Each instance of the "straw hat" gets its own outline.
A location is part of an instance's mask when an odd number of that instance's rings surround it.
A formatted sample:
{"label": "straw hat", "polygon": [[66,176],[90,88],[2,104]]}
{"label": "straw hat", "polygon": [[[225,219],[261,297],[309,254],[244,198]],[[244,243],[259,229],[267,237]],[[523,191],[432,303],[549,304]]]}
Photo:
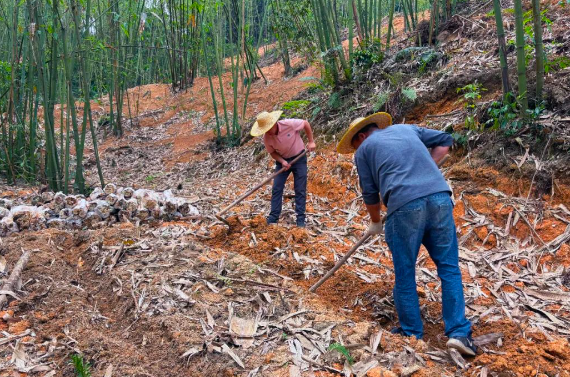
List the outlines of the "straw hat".
{"label": "straw hat", "polygon": [[255,137],[260,136],[264,134],[272,128],[274,124],[278,121],[280,117],[283,112],[281,111],[276,111],[269,113],[265,111],[257,115],[257,120],[254,124],[251,130],[250,134]]}
{"label": "straw hat", "polygon": [[392,120],[391,116],[387,113],[383,112],[379,112],[369,116],[365,118],[361,117],[356,119],[352,122],[340,141],[337,146],[338,153],[345,154],[353,153],[355,150],[352,146],[351,142],[353,137],[362,129],[368,125],[375,123],[380,129],[384,129],[392,124]]}

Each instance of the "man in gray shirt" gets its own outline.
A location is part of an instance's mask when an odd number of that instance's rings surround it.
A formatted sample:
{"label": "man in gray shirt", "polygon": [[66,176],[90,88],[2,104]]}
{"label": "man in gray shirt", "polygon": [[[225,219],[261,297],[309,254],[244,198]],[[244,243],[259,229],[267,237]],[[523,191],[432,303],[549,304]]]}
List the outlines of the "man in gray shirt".
{"label": "man in gray shirt", "polygon": [[445,332],[449,339],[447,346],[456,349],[465,355],[474,356],[477,350],[471,338],[471,324],[466,318],[461,272],[458,263],[458,248],[450,188],[436,165],[447,153],[454,140],[449,134],[412,125],[397,124],[391,126],[391,116],[385,113],[378,113],[365,118],[359,118],[353,122],[338,145],[338,153],[350,153],[356,151],[355,157],[363,198],[372,222],[369,229],[370,234],[381,234],[380,197],[386,206],[385,239],[392,253],[395,275],[394,300],[401,327],[393,329],[394,333],[423,338],[423,324],[421,318],[415,278],[415,268],[420,246],[424,245],[437,267],[438,275],[442,283],[442,301]]}

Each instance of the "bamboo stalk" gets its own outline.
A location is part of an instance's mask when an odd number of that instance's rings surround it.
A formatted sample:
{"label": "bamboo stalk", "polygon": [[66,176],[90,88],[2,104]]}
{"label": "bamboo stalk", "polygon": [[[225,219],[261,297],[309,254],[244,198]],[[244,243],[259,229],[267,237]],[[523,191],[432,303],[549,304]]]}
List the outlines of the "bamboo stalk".
{"label": "bamboo stalk", "polygon": [[352,10],[352,12],[356,26],[358,37],[360,41],[364,41],[364,36],[362,31],[362,27],[361,27],[359,15],[356,4],[356,0],[351,0]]}
{"label": "bamboo stalk", "polygon": [[525,45],[523,19],[522,0],[514,0],[515,22],[515,29],[517,57],[517,66],[519,99],[521,107],[521,117],[526,119],[527,115],[526,112],[528,108],[527,81],[526,70],[526,58],[524,49]]}
{"label": "bamboo stalk", "polygon": [[437,27],[436,22],[437,15],[438,11],[438,1],[440,0],[433,0],[433,5],[430,17],[429,37],[429,41],[428,42],[429,46],[432,46],[434,33],[434,29]]}
{"label": "bamboo stalk", "polygon": [[391,3],[389,11],[388,29],[387,34],[386,47],[386,51],[388,52],[390,48],[390,42],[392,35],[394,31],[393,23],[393,19],[395,8],[395,0],[391,0]]}
{"label": "bamboo stalk", "polygon": [[210,66],[207,59],[206,39],[204,27],[204,23],[202,23],[202,43],[204,55],[205,63],[207,71],[208,78],[213,106],[216,122],[216,135],[218,142],[221,141],[221,128],[220,121],[217,108],[217,103],[213,84]]}
{"label": "bamboo stalk", "polygon": [[348,27],[349,49],[349,60],[351,60],[353,55],[354,47],[353,48],[354,30],[354,15],[352,6],[350,5],[351,1],[352,0],[347,0],[348,4],[347,3],[348,13]]}
{"label": "bamboo stalk", "polygon": [[544,75],[545,74],[544,63],[544,56],[545,58],[544,50],[542,32],[542,16],[540,10],[540,0],[532,0],[533,17],[534,35],[535,48],[536,66],[536,97],[538,101],[541,101],[543,97]]}
{"label": "bamboo stalk", "polygon": [[507,51],[505,39],[505,35],[501,11],[503,10],[501,8],[500,0],[494,0],[494,10],[496,23],[497,27],[497,31],[501,72],[503,92],[503,98],[506,100],[508,94],[511,90],[509,82],[508,72],[507,57]]}

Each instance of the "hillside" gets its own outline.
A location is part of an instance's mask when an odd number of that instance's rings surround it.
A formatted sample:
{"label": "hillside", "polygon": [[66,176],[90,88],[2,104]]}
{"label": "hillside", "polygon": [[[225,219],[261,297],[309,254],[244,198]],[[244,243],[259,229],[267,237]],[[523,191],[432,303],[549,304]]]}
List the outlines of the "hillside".
{"label": "hillside", "polygon": [[[322,63],[307,64],[302,54],[292,54],[291,65],[299,71],[287,77],[282,62],[269,56],[274,46],[267,46],[267,61],[260,68],[268,82],[260,78],[250,86],[240,146],[231,147],[218,143],[208,77],[197,77],[187,90],[173,91],[170,84],[149,84],[128,89],[123,137],[114,136],[103,124],[111,109],[108,96],[91,101],[99,138],[99,155],[106,184],[171,193],[198,212],[148,221],[134,217],[69,228],[57,226],[8,234],[0,239],[0,276],[4,282],[24,251],[32,252],[15,292],[5,292],[10,304],[0,312],[0,376],[77,376],[69,356],[77,354],[90,364],[93,376],[327,376],[570,376],[570,174],[570,101],[570,68],[560,66],[547,73],[544,88],[546,106],[533,121],[505,131],[482,126],[493,117],[489,111],[502,96],[501,77],[492,2],[471,2],[439,28],[434,47],[416,46],[416,33],[404,31],[404,19],[397,14],[391,52],[378,61],[363,60],[352,80],[332,87],[324,83]],[[434,263],[422,246],[416,269],[425,334],[423,341],[389,333],[397,321],[393,298],[394,278],[392,258],[382,235],[370,240],[314,294],[308,291],[365,232],[369,219],[361,199],[357,173],[351,157],[336,154],[336,141],[353,118],[387,110],[396,121],[451,132],[456,142],[442,172],[452,189],[468,318],[474,323],[474,337],[481,350],[474,359],[447,352],[441,317],[441,286]],[[270,174],[273,164],[260,141],[247,136],[253,119],[260,111],[284,108],[285,116],[309,118],[317,137],[317,151],[309,156],[307,229],[295,228],[292,180],[288,182],[280,226],[265,225],[272,190],[269,184],[230,211],[229,226],[216,219],[215,213]],[[570,8],[549,0],[542,2],[550,23],[543,36],[552,56],[567,56],[570,50]],[[1,185],[0,200],[34,206],[55,201],[46,185]],[[99,181],[92,142],[86,141],[84,168],[87,186],[96,187]],[[506,41],[515,40],[514,13],[504,12]],[[473,107],[466,106],[464,86],[481,83]],[[517,88],[515,52],[508,57],[512,85]],[[222,76],[225,92],[233,90],[231,71]],[[62,105],[55,105],[55,119],[63,118]],[[529,92],[536,90],[529,67]],[[477,126],[468,127],[467,118],[476,119]],[[239,102],[247,94],[240,85]],[[429,24],[429,10],[420,16]],[[502,5],[511,10],[511,0]]]}

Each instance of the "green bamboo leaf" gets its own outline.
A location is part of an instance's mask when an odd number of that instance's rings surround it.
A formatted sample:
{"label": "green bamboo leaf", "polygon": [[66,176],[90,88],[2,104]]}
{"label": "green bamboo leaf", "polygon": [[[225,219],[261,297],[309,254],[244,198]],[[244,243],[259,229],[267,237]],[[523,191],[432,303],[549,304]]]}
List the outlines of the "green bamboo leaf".
{"label": "green bamboo leaf", "polygon": [[328,348],[329,351],[336,351],[342,354],[351,365],[354,363],[354,359],[351,356],[347,348],[342,345],[343,344],[337,343],[332,343]]}

